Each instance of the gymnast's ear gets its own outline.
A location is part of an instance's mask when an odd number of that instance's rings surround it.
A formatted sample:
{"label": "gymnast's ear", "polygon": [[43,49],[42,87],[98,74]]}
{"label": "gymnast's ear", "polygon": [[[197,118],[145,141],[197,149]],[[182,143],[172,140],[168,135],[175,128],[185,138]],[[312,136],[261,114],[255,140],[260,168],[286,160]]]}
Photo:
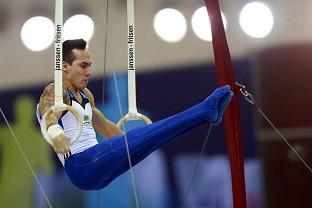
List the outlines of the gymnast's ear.
{"label": "gymnast's ear", "polygon": [[65,61],[63,61],[63,71],[67,73],[69,71],[68,67],[71,65],[69,64]]}

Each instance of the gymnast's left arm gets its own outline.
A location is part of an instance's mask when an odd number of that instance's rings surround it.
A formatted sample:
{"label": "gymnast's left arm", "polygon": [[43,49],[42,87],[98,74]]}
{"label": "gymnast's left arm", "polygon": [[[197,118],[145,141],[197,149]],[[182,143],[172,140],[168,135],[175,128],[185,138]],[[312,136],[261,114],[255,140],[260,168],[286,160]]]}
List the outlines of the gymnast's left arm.
{"label": "gymnast's left arm", "polygon": [[106,138],[110,138],[115,136],[119,136],[123,135],[123,133],[118,126],[106,118],[105,117],[101,111],[97,108],[96,108],[93,95],[92,94],[86,87],[83,91],[88,98],[90,103],[92,107],[92,124],[96,132],[100,134],[102,136]]}

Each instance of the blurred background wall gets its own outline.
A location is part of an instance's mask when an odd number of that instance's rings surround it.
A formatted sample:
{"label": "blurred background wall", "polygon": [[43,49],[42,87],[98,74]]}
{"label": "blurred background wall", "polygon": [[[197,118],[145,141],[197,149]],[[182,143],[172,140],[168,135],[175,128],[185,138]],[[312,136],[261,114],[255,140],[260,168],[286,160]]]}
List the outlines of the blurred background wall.
{"label": "blurred background wall", "polygon": [[[311,100],[309,95],[312,91],[310,71],[312,50],[311,1],[303,0],[299,2],[287,0],[262,1],[272,12],[274,23],[267,36],[255,38],[247,34],[241,27],[239,19],[242,8],[253,1],[243,0],[234,1],[220,0],[220,4],[227,23],[226,31],[237,79],[241,83],[247,86],[248,91],[252,92],[258,104],[307,162],[311,163]],[[67,178],[54,155],[52,150],[42,139],[34,114],[36,104],[45,85],[53,79],[53,45],[48,44],[46,48],[39,51],[31,51],[25,45],[21,37],[22,29],[28,19],[35,16],[43,16],[54,20],[54,0],[36,0],[18,1],[0,0],[0,42],[1,48],[0,105],[53,207],[135,207],[131,185],[128,173],[124,174],[105,189],[97,192],[86,192],[76,189]],[[136,31],[137,97],[139,110],[155,121],[178,112],[204,99],[217,86],[211,42],[200,39],[192,28],[192,17],[195,11],[205,5],[203,0],[137,0],[135,10]],[[201,147],[207,133],[208,127],[203,125],[180,139],[155,152],[134,169],[141,207],[181,207],[184,200],[186,207],[232,207],[231,184],[224,133],[222,125],[213,128],[204,157],[200,165],[188,198],[184,199],[185,194],[192,170],[198,160]],[[248,207],[308,207],[311,203],[310,192],[312,185],[312,175],[294,155],[282,140],[263,119],[259,113],[242,99],[241,104],[241,116],[243,131],[246,183]],[[93,20],[94,30],[89,42],[88,48],[93,58],[93,80],[89,86],[95,96],[97,104],[107,117],[117,123],[120,117],[113,75],[115,71],[124,115],[127,111],[127,86],[126,71],[127,53],[126,0],[111,0],[108,4],[108,14],[106,1],[65,0],[64,5],[64,21],[77,14],[87,15]],[[0,124],[0,207],[48,207],[46,202],[6,123],[2,117]],[[184,17],[186,27],[184,35],[177,42],[168,42],[156,34],[154,27],[155,16],[158,11],[165,8],[177,9]],[[31,36],[38,44],[46,35],[36,26]],[[130,129],[142,124],[133,123],[126,127]],[[251,24],[260,29],[261,20]],[[181,27],[177,24],[167,28],[177,30]],[[81,24],[79,28],[83,31],[87,28]],[[257,19],[265,19],[261,13]],[[210,26],[204,21],[204,28]]]}

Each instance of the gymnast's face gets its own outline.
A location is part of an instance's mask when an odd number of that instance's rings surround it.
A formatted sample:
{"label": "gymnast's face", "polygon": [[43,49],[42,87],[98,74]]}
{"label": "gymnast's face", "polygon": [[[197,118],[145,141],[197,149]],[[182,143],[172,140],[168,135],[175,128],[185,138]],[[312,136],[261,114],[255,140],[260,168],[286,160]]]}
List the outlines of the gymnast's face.
{"label": "gymnast's face", "polygon": [[73,61],[71,65],[70,64],[65,62],[63,66],[64,78],[64,79],[69,86],[67,87],[72,88],[74,89],[72,90],[78,90],[78,89],[82,90],[87,87],[87,85],[91,76],[91,69],[92,61],[89,52],[85,50],[73,49],[73,52],[75,56],[75,60]]}

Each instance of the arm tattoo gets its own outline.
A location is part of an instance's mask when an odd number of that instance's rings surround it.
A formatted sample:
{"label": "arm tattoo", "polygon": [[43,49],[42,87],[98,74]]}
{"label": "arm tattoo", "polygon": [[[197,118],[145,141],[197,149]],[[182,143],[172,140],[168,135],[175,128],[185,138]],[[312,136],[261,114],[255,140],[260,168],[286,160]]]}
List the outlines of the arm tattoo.
{"label": "arm tattoo", "polygon": [[[51,83],[45,88],[40,98],[39,104],[39,108],[41,115],[42,116],[43,116],[45,112],[49,110],[55,104],[54,85],[55,84]],[[48,128],[51,124],[57,123],[62,114],[62,112],[56,112],[49,114],[49,115],[46,120],[46,124]],[[66,90],[64,90],[63,93],[63,99],[65,104],[70,104],[70,100],[69,95],[68,95]]]}
{"label": "arm tattoo", "polygon": [[54,84],[52,83],[45,88],[40,98],[40,110],[42,116],[49,108],[51,108],[54,104]]}
{"label": "arm tattoo", "polygon": [[[50,108],[55,104],[54,88],[54,84],[52,83],[45,88],[40,98],[40,111],[42,115]],[[63,102],[68,105],[70,104],[70,99],[66,89],[63,89]]]}

